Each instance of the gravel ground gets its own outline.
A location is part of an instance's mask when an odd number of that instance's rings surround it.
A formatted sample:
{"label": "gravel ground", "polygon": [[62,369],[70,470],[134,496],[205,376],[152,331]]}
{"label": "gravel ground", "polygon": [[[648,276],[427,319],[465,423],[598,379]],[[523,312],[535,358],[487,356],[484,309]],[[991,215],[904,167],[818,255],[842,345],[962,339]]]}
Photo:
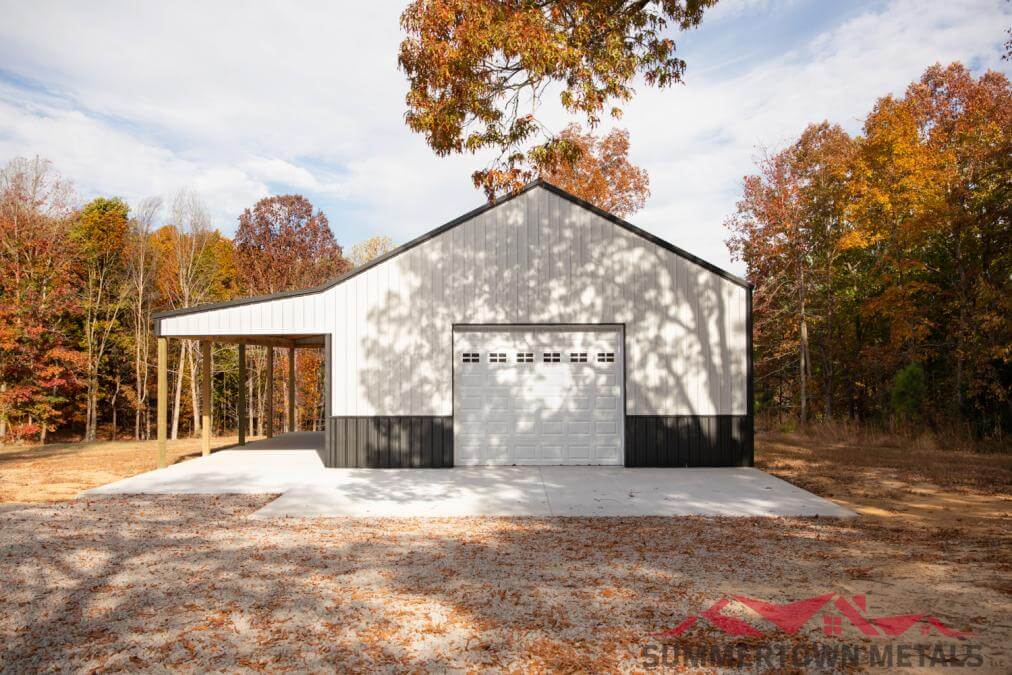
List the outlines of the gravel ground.
{"label": "gravel ground", "polygon": [[[986,658],[982,671],[1008,671],[1007,645],[1011,644],[1007,537],[996,545],[993,533],[958,534],[944,529],[903,529],[878,520],[658,518],[586,519],[313,519],[258,521],[246,517],[271,497],[117,496],[44,504],[0,504],[0,570],[4,591],[0,603],[0,671],[182,670],[186,671],[285,670],[630,670],[642,667],[642,647],[663,641],[651,634],[671,628],[725,596],[740,594],[781,603],[827,593],[867,596],[868,616],[929,611],[954,628],[972,631]],[[664,641],[686,648],[729,642],[703,619],[694,630]],[[803,646],[826,641],[818,615],[796,635],[774,633],[770,639]],[[758,616],[730,605],[725,611],[761,625]],[[912,630],[908,641],[935,643],[940,639]]]}

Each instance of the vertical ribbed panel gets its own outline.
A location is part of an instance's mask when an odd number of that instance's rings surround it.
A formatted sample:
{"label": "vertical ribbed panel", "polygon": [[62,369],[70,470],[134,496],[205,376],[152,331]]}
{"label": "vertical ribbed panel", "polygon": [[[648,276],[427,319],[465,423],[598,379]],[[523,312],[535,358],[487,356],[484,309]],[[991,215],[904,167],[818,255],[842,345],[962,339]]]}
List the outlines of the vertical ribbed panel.
{"label": "vertical ribbed panel", "polygon": [[452,418],[428,416],[337,416],[330,419],[331,461],[326,466],[344,468],[448,468],[453,466],[453,455]]}
{"label": "vertical ribbed panel", "polygon": [[625,466],[630,467],[712,467],[753,466],[753,457],[751,422],[747,416],[638,416],[630,415],[625,418]]}

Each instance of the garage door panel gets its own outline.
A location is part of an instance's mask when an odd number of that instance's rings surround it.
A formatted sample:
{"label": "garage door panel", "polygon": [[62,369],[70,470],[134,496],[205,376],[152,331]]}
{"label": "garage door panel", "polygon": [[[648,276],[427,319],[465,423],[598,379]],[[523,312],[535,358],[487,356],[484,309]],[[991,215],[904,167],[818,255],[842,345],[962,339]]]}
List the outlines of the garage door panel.
{"label": "garage door panel", "polygon": [[463,410],[480,410],[484,409],[484,402],[479,398],[472,398],[468,399],[462,399],[459,407]]}
{"label": "garage door panel", "polygon": [[457,463],[477,462],[479,460],[481,452],[480,445],[468,446],[455,446],[455,452],[457,455]]}
{"label": "garage door panel", "polygon": [[617,407],[618,403],[618,397],[614,396],[606,395],[596,397],[595,402],[595,408],[599,410],[610,410]]}
{"label": "garage door panel", "polygon": [[533,399],[525,400],[514,401],[514,410],[521,412],[534,414],[539,412],[543,409],[543,405],[541,401]]}
{"label": "garage door panel", "polygon": [[[555,330],[518,329],[511,331],[464,331],[455,337],[454,372],[454,421],[458,464],[622,464],[621,422],[624,411],[622,404],[620,342],[619,331]],[[478,356],[462,360],[464,351]],[[602,354],[611,355],[607,361],[598,359]]]}
{"label": "garage door panel", "polygon": [[540,430],[542,434],[565,434],[565,422],[561,421],[545,420],[540,423]]}
{"label": "garage door panel", "polygon": [[591,425],[590,421],[580,420],[566,423],[566,432],[569,436],[580,434],[589,434],[591,431]]}
{"label": "garage door panel", "polygon": [[615,435],[618,433],[617,424],[612,421],[601,422],[597,420],[594,424],[594,432],[598,435]]}
{"label": "garage door panel", "polygon": [[525,436],[536,436],[539,432],[538,424],[532,420],[525,420],[523,421],[517,421],[514,427],[513,433],[518,436],[524,437]]}
{"label": "garage door panel", "polygon": [[579,463],[588,463],[591,459],[590,446],[574,445],[570,445],[568,448],[568,459],[576,461]]}
{"label": "garage door panel", "polygon": [[562,445],[545,445],[541,447],[541,459],[548,460],[562,460],[564,456]]}
{"label": "garage door panel", "polygon": [[619,447],[595,446],[594,458],[603,463],[616,463],[620,462]]}
{"label": "garage door panel", "polygon": [[515,455],[518,462],[533,461],[539,459],[538,447],[535,445],[517,445],[515,448]]}

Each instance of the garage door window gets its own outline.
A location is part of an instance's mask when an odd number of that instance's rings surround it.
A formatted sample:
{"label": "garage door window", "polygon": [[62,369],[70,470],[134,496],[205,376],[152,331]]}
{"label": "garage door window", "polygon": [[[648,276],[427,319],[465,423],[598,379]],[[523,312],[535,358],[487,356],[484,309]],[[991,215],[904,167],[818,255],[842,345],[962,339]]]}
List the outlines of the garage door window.
{"label": "garage door window", "polygon": [[517,363],[534,363],[534,354],[526,352],[517,352]]}
{"label": "garage door window", "polygon": [[508,361],[506,353],[490,352],[489,355],[489,363],[507,363]]}
{"label": "garage door window", "polygon": [[614,352],[607,352],[603,353],[597,353],[597,363],[613,363],[615,360],[615,356]]}
{"label": "garage door window", "polygon": [[479,353],[469,352],[464,352],[462,355],[462,363],[480,363],[480,358]]}
{"label": "garage door window", "polygon": [[569,357],[570,363],[587,363],[587,353],[570,353]]}
{"label": "garage door window", "polygon": [[561,353],[557,352],[547,352],[543,354],[543,362],[548,363],[561,363]]}

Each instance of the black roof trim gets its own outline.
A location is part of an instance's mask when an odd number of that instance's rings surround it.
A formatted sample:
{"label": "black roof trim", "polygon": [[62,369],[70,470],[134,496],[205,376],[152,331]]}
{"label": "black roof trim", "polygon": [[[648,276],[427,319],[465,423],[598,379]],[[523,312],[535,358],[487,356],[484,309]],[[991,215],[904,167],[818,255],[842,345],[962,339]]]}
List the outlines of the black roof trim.
{"label": "black roof trim", "polygon": [[255,296],[161,312],[152,315],[155,320],[281,299],[297,297],[323,292],[399,255],[479,215],[540,186],[561,197],[596,214],[601,217],[730,281],[747,288],[752,287],[750,283],[638,227],[542,179],[537,179],[517,191],[480,206],[434,229],[367,263],[323,284],[313,287],[259,296]]}

